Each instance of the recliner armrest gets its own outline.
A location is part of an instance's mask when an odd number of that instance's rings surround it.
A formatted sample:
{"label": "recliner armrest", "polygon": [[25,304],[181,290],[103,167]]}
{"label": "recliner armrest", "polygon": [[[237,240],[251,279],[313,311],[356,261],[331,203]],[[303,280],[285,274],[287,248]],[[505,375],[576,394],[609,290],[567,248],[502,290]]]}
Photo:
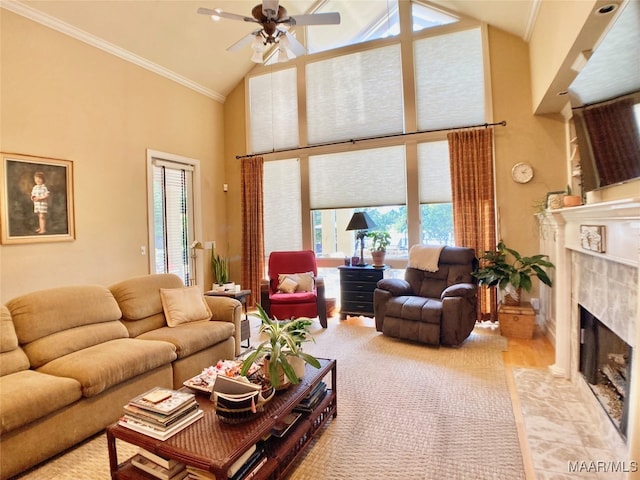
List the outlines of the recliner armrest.
{"label": "recliner armrest", "polygon": [[440,299],[442,300],[446,297],[464,297],[471,296],[475,295],[476,291],[476,285],[471,283],[458,283],[460,284],[455,284],[448,287],[442,292]]}
{"label": "recliner armrest", "polygon": [[386,278],[378,281],[377,286],[378,289],[389,291],[393,296],[410,295],[414,294],[412,290],[411,285],[405,280],[397,278]]}

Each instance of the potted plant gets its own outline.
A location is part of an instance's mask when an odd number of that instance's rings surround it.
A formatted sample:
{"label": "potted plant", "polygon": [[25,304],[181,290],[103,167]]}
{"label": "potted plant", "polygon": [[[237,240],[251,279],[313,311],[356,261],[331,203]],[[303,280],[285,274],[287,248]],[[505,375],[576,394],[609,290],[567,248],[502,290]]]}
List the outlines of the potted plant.
{"label": "potted plant", "polygon": [[572,195],[571,185],[567,185],[565,194],[563,198],[563,205],[566,207],[578,206],[582,204],[582,199],[580,195]]}
{"label": "potted plant", "polygon": [[386,248],[390,245],[391,237],[389,233],[385,231],[372,231],[367,234],[372,240],[372,246],[370,250],[372,255],[373,265],[379,267],[383,266],[386,254]]}
{"label": "potted plant", "polygon": [[548,256],[540,254],[528,257],[524,257],[515,250],[507,247],[501,241],[497,246],[496,251],[485,251],[480,260],[480,268],[471,274],[478,279],[479,285],[495,286],[505,293],[503,302],[508,305],[519,305],[521,288],[530,293],[532,286],[532,277],[538,277],[545,285],[552,287],[552,282],[545,269],[554,268],[553,264],[548,260]]}
{"label": "potted plant", "polygon": [[264,333],[269,337],[254,349],[243,361],[241,375],[246,375],[250,367],[258,360],[264,358],[265,362],[263,368],[265,376],[269,378],[274,389],[285,388],[290,384],[298,384],[300,380],[290,361],[295,358],[299,358],[315,367],[320,369],[320,363],[316,358],[302,351],[301,344],[312,339],[309,329],[311,322],[308,318],[300,318],[289,321],[281,321],[269,318],[260,304],[256,305],[261,320],[260,333]]}
{"label": "potted plant", "polygon": [[217,254],[215,254],[215,251],[212,247],[211,254],[211,260],[214,277],[214,279],[219,288],[224,289],[224,286],[229,283],[229,270],[228,259]]}

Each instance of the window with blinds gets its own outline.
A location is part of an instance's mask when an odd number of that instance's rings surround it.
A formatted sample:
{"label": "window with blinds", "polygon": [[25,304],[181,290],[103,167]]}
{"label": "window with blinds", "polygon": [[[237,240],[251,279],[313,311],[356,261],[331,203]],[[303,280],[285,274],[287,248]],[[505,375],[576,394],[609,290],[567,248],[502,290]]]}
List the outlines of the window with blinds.
{"label": "window with blinds", "polygon": [[267,257],[272,251],[297,250],[302,249],[301,202],[300,167],[299,159],[288,159],[264,163],[264,221],[265,253]]}
{"label": "window with blinds", "polygon": [[309,157],[309,188],[311,209],[348,208],[393,205],[402,205],[406,203],[405,171],[405,162],[404,145],[313,156]]}
{"label": "window with blinds", "polygon": [[[300,170],[296,164],[295,175],[308,171],[308,177],[294,180],[287,177],[294,171],[281,165],[272,169],[273,178],[265,183],[265,241],[270,252],[277,246],[313,248],[319,256],[333,257],[353,254],[352,232],[343,231],[354,210],[366,210],[392,237],[392,255],[406,255],[408,241],[453,244],[453,228],[449,158],[446,130],[488,122],[485,97],[488,89],[485,83],[482,28],[477,24],[455,31],[445,27],[437,33],[438,26],[456,22],[456,18],[443,16],[424,16],[425,27],[416,28],[417,32],[384,42],[383,46],[367,44],[359,52],[300,56],[295,68],[304,69],[304,83],[296,84],[292,68],[286,75],[282,70],[262,71],[249,79],[251,100],[250,112],[252,151],[268,151],[300,139],[298,128],[306,128],[307,140],[296,153],[307,168]],[[312,232],[295,232],[307,215],[311,218]],[[405,124],[415,125],[422,137],[404,136]],[[374,138],[373,149],[348,140]],[[260,99],[272,106],[272,98],[278,98],[280,108],[260,107]],[[413,56],[401,55],[401,44],[413,51]],[[413,89],[407,90],[402,79],[413,78]],[[265,157],[265,171],[277,160]],[[420,209],[420,225],[414,215]],[[297,102],[290,97],[297,93]]]}
{"label": "window with blinds", "polygon": [[436,141],[418,144],[418,159],[419,193],[421,228],[421,243],[426,244],[436,244],[453,245],[453,219],[449,153],[448,141]]}
{"label": "window with blinds", "polygon": [[251,148],[252,152],[262,152],[295,147],[299,145],[298,122],[297,78],[296,68],[289,68],[250,78],[249,85],[250,128]]}
{"label": "window with blinds", "polygon": [[480,27],[453,33],[425,38],[414,41],[414,53],[417,117],[419,130],[429,130],[459,127],[485,123],[485,95],[481,30]]}
{"label": "window with blinds", "polygon": [[193,270],[190,245],[192,241],[194,220],[193,207],[193,166],[153,158],[153,218],[155,273],[172,273],[177,275],[184,281],[185,285],[195,285],[195,276]]}
{"label": "window with blinds", "polygon": [[306,67],[308,142],[312,144],[403,132],[403,107],[400,44],[389,46],[309,63]]}

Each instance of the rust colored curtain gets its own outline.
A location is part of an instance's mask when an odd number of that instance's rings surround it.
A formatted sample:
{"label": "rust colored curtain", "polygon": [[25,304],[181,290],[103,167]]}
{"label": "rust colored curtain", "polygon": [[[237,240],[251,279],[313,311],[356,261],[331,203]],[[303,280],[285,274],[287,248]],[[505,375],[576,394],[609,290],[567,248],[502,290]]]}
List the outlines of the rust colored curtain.
{"label": "rust colored curtain", "polygon": [[585,123],[589,133],[594,159],[600,179],[600,186],[609,185],[628,179],[640,176],[640,167],[637,158],[640,154],[640,140],[636,131],[634,108],[634,102],[630,97],[619,101],[585,109],[583,113]]}
{"label": "rust colored curtain", "polygon": [[263,190],[263,157],[254,157],[241,160],[242,232],[242,284],[253,291],[247,300],[247,307],[254,307],[260,297],[260,282],[264,275],[265,262],[264,257],[264,241]]}
{"label": "rust colored curtain", "polygon": [[[447,135],[449,144],[455,245],[474,248],[478,257],[486,250],[494,250],[496,246],[496,231],[495,198],[493,176],[493,128],[465,130],[452,132]],[[497,321],[497,294],[495,289],[482,286],[479,291],[478,300],[478,320]]]}

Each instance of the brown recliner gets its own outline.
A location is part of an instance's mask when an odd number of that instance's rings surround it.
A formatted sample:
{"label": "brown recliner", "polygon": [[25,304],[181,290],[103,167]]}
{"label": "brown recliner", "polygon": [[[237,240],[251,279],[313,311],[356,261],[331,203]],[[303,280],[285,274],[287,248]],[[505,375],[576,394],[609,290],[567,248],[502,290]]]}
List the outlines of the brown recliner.
{"label": "brown recliner", "polygon": [[460,344],[469,336],[475,325],[477,304],[477,288],[475,280],[471,273],[477,268],[477,260],[473,249],[461,247],[445,247],[441,250],[436,272],[407,267],[404,280],[397,278],[380,279],[374,292],[374,306],[376,329],[386,335],[426,344],[455,346]]}

